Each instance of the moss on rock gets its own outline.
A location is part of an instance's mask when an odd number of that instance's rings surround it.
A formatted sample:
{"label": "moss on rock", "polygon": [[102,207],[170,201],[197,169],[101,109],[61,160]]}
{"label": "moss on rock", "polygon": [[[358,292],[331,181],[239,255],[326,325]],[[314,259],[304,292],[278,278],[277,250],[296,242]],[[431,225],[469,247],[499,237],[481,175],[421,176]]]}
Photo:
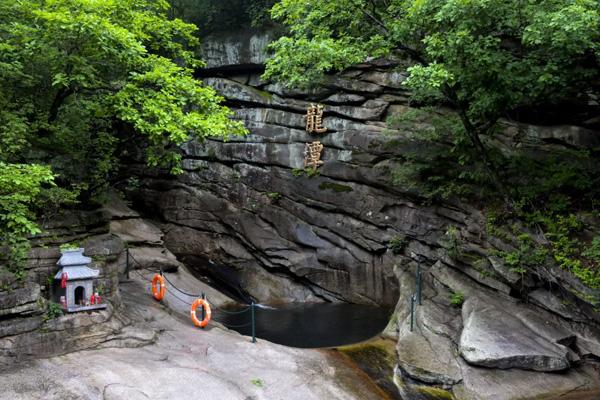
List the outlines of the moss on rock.
{"label": "moss on rock", "polygon": [[324,182],[319,185],[319,189],[324,190],[328,189],[332,190],[337,193],[339,193],[350,192],[354,190],[349,186],[344,185],[335,183],[333,182]]}

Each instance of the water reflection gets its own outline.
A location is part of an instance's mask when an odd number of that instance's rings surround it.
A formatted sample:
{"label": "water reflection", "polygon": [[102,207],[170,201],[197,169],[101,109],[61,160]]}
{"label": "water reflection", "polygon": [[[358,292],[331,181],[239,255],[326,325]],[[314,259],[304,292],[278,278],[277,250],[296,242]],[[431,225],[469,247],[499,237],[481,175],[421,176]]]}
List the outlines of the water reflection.
{"label": "water reflection", "polygon": [[[256,337],[292,347],[307,348],[331,347],[360,342],[370,338],[381,332],[387,324],[391,310],[383,308],[364,305],[319,303],[294,303],[274,308],[262,307],[255,307]],[[251,335],[250,312],[234,315],[225,314],[216,310],[214,319],[245,335]]]}

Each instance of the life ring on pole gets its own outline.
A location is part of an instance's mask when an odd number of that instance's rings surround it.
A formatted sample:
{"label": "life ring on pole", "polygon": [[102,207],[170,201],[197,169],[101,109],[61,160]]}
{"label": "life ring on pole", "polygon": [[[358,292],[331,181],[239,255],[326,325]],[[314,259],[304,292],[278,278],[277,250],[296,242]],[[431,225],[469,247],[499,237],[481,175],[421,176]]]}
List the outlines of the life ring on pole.
{"label": "life ring on pole", "polygon": [[163,276],[158,274],[155,274],[152,280],[152,291],[153,295],[156,300],[160,301],[164,298],[165,292],[165,280]]}
{"label": "life ring on pole", "polygon": [[[211,309],[209,304],[206,300],[202,299],[196,299],[191,306],[191,318],[195,326],[203,328],[207,326],[211,318]],[[196,310],[199,306],[203,307],[205,311],[205,316],[203,320],[199,320],[196,315]]]}

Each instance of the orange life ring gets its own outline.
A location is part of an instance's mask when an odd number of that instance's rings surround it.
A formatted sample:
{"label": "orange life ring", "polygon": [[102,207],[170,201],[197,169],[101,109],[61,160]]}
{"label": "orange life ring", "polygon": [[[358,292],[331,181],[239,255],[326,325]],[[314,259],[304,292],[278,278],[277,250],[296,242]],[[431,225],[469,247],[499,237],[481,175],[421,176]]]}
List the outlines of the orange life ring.
{"label": "orange life ring", "polygon": [[[206,300],[202,299],[196,299],[191,306],[191,318],[195,326],[199,327],[203,327],[207,326],[211,318],[211,309],[209,304]],[[196,310],[198,306],[204,307],[205,312],[205,316],[203,320],[199,320],[196,316]]]}
{"label": "orange life ring", "polygon": [[[164,298],[165,292],[165,282],[164,277],[158,274],[155,274],[152,280],[152,291],[153,295],[156,300],[160,301]],[[159,284],[157,289],[157,283]]]}

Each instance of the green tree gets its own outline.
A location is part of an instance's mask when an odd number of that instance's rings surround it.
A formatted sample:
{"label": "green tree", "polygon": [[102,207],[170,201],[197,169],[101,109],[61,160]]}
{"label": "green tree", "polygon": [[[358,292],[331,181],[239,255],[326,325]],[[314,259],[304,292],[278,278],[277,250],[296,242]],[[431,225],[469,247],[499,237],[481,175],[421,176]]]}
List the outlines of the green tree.
{"label": "green tree", "polygon": [[600,41],[600,2],[595,0],[359,0],[283,0],[272,9],[272,16],[289,27],[289,34],[272,44],[275,56],[268,61],[265,77],[281,79],[299,87],[317,82],[325,73],[342,69],[372,57],[410,58],[408,85],[419,101],[449,103],[457,111],[469,142],[503,191],[497,171],[482,138],[492,134],[499,119],[515,108],[561,100],[567,96],[584,94],[599,77]]}
{"label": "green tree", "polygon": [[57,201],[73,201],[73,192],[89,196],[99,192],[108,184],[118,165],[118,147],[125,142],[134,142],[145,151],[148,165],[168,168],[175,173],[180,172],[178,145],[190,139],[244,133],[243,124],[230,119],[231,112],[221,104],[222,98],[212,89],[193,78],[193,68],[203,65],[193,52],[198,43],[195,26],[168,17],[169,4],[163,0],[0,0],[0,245],[12,248],[27,235],[38,233],[31,212],[40,197]]}

